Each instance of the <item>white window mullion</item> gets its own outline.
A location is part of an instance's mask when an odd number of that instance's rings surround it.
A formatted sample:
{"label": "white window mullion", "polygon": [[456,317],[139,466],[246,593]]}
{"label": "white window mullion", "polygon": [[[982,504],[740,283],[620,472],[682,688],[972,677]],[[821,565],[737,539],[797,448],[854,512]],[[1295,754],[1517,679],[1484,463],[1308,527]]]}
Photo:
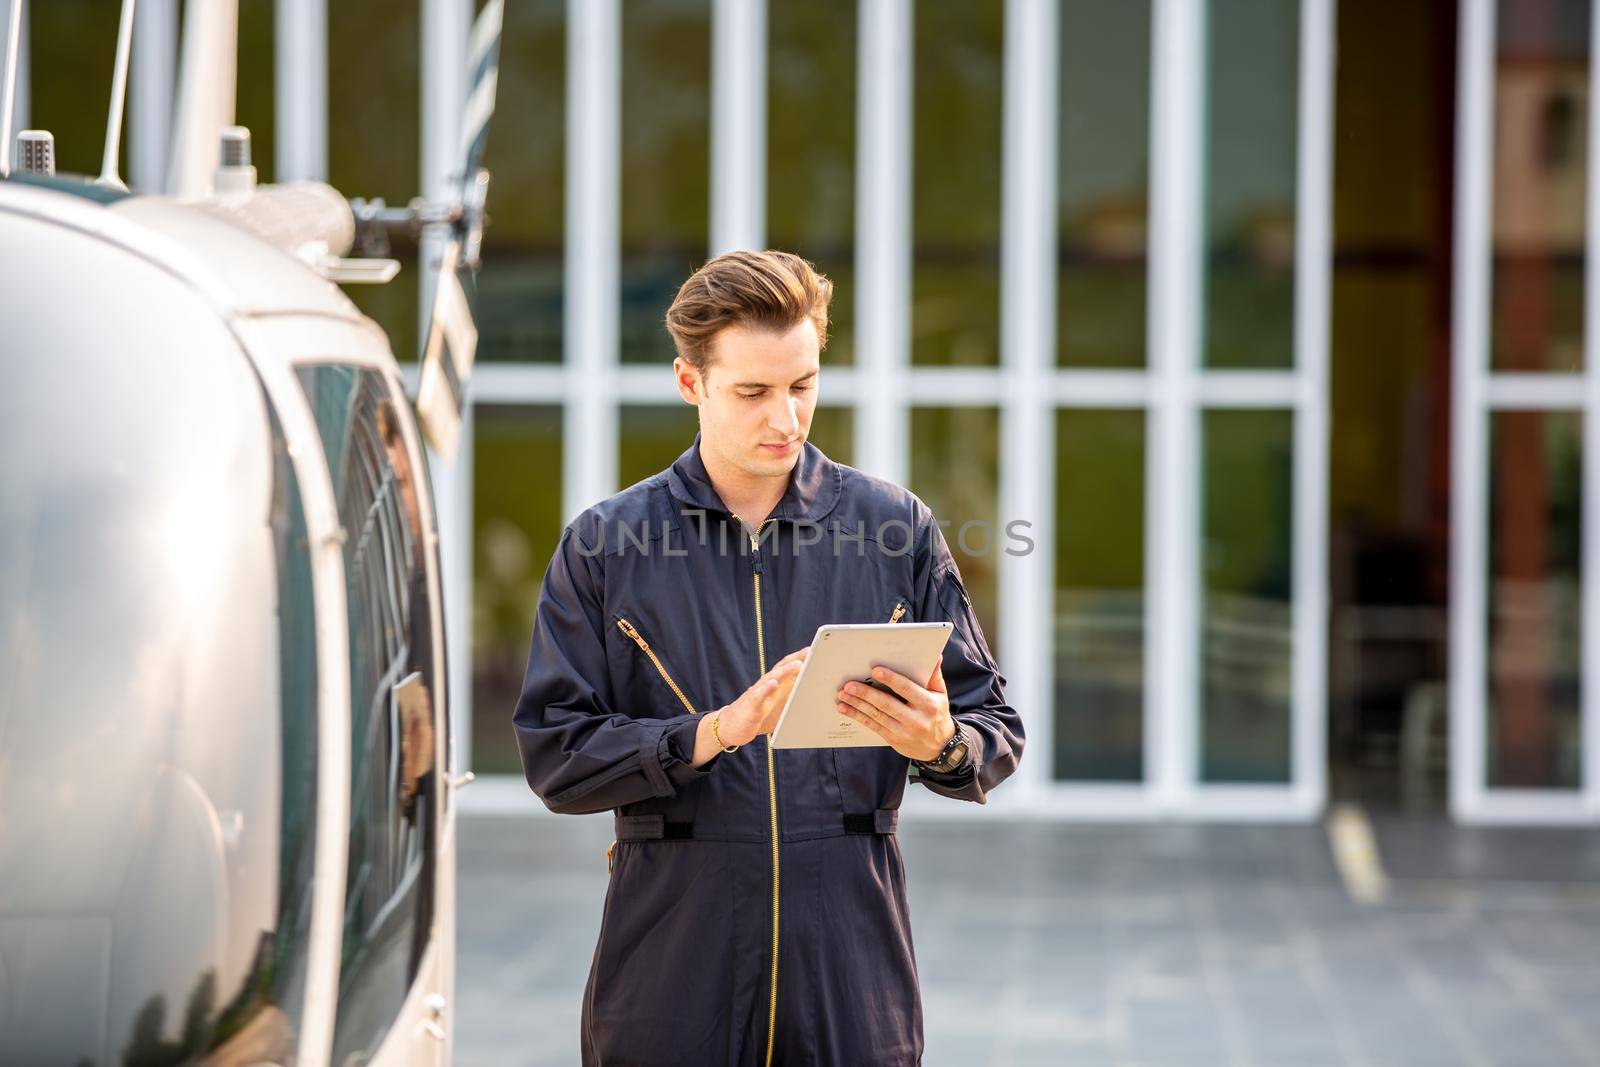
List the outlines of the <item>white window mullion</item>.
{"label": "white window mullion", "polygon": [[[457,157],[465,89],[466,42],[472,10],[470,0],[423,0],[423,37],[431,46],[423,50],[421,86],[421,182],[424,198],[439,202],[450,194],[452,173],[460,169]],[[440,560],[446,632],[465,635],[471,621],[472,401],[469,381],[462,416],[460,446],[454,459],[445,463],[429,449],[429,461],[440,540]],[[470,642],[458,640],[447,643],[448,699],[454,740],[455,773],[470,767],[471,699]],[[439,262],[448,232],[445,227],[431,226],[425,229],[419,249],[419,345],[425,345]],[[326,94],[321,103],[326,122]],[[280,66],[280,81],[288,68]]]}
{"label": "white window mullion", "polygon": [[136,6],[129,88],[129,183],[134,190],[158,193],[163,190],[171,130],[177,61],[178,7],[176,0],[145,0]]}
{"label": "white window mullion", "polygon": [[767,0],[715,0],[713,7],[710,255],[736,250],[761,250],[765,244],[767,57]]}
{"label": "white window mullion", "polygon": [[1055,344],[1058,32],[1055,0],[1011,0],[1005,11],[1001,311],[1002,400],[999,522],[993,543],[1011,545],[1004,526],[1015,520],[1028,521],[1033,550],[1021,555],[1002,554],[998,564],[1001,653],[1011,680],[1010,703],[1028,710],[1028,744],[1034,755],[1019,764],[1021,780],[1032,794],[1048,787],[1053,775],[1054,689],[1052,680],[1055,616],[1052,564],[1054,455],[1051,392]]}
{"label": "white window mullion", "polygon": [[[328,24],[327,0],[277,0],[275,12],[275,130],[276,136],[275,181],[314,180],[327,180],[327,132],[328,96],[327,46]],[[455,36],[450,35],[443,47],[453,51],[449,63],[454,64]],[[450,122],[459,128],[460,104]],[[461,65],[464,80],[465,46],[463,37]],[[471,4],[462,9],[470,21]],[[461,161],[454,161],[453,169],[459,170]],[[453,22],[463,21],[451,13]]]}
{"label": "white window mullion", "polygon": [[854,417],[854,457],[858,468],[900,484],[908,482],[910,416],[905,387],[910,364],[909,329],[911,239],[911,166],[912,10],[909,0],[864,0],[859,4],[858,103],[856,154],[856,276],[857,280],[855,358],[860,385]]}
{"label": "white window mullion", "polygon": [[1202,140],[1204,125],[1205,14],[1203,5],[1187,0],[1154,0],[1152,41],[1151,204],[1147,331],[1152,403],[1147,416],[1145,744],[1146,781],[1158,809],[1173,814],[1186,808],[1195,788],[1199,706],[1196,665],[1198,506],[1198,433],[1194,380],[1201,321]]}
{"label": "white window mullion", "polygon": [[592,503],[616,491],[619,411],[614,382],[619,365],[620,151],[621,11],[617,0],[568,0],[566,201],[565,218],[564,362],[568,390],[564,407],[562,505],[563,524],[570,521]]}
{"label": "white window mullion", "polygon": [[1292,549],[1293,565],[1293,669],[1291,778],[1296,810],[1308,817],[1320,813],[1326,801],[1327,646],[1328,354],[1329,349],[1332,188],[1333,56],[1336,0],[1304,0],[1301,6],[1297,162],[1297,213],[1295,225],[1295,366],[1298,386],[1294,428]]}
{"label": "white window mullion", "polygon": [[[1582,480],[1580,580],[1582,584],[1580,680],[1581,718],[1581,779],[1586,813],[1592,819],[1600,818],[1600,535],[1600,398],[1600,297],[1600,170],[1595,147],[1600,144],[1600,107],[1589,106],[1588,119],[1584,283],[1584,371],[1582,439]],[[1590,12],[1589,100],[1600,100],[1600,41],[1600,12]]]}
{"label": "white window mullion", "polygon": [[1490,314],[1489,290],[1491,145],[1495,34],[1494,0],[1465,0],[1461,8],[1458,66],[1455,248],[1453,314],[1451,592],[1449,694],[1451,809],[1457,819],[1470,820],[1481,810],[1485,791],[1486,533],[1487,523],[1484,391]]}

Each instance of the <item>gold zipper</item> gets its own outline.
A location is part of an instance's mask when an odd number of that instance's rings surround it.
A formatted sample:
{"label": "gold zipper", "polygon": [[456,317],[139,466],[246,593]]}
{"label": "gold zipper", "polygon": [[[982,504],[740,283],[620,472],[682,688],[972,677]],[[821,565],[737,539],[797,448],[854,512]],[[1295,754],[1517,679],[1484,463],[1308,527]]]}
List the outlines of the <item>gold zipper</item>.
{"label": "gold zipper", "polygon": [[[774,1045],[777,996],[780,902],[780,863],[778,813],[776,794],[775,763],[770,736],[766,736],[766,753],[769,787],[769,810],[772,845],[773,892],[772,927],[772,953],[768,1031],[765,1065],[771,1067]],[[768,518],[759,525],[755,534],[749,534],[754,560],[754,569],[752,573],[760,675],[765,676],[766,667],[761,608],[761,579],[759,536],[761,528],[774,519]]]}
{"label": "gold zipper", "polygon": [[626,618],[620,617],[616,620],[618,627],[641,648],[655,666],[663,679],[691,715],[697,714],[696,710],[680,688],[673,680],[661,661],[637,629]]}
{"label": "gold zipper", "polygon": [[898,600],[888,621],[890,623],[897,623],[906,610],[903,602]]}

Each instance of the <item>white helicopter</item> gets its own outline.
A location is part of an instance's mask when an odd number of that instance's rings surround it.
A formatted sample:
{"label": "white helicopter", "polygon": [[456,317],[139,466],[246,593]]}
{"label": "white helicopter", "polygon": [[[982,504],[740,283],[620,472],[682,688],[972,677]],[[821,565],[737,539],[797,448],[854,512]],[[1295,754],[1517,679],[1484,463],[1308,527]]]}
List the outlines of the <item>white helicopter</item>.
{"label": "white helicopter", "polygon": [[[456,851],[452,777],[437,529],[423,438],[448,457],[477,338],[457,271],[476,267],[487,177],[480,164],[498,65],[501,0],[489,2],[470,35],[472,72],[460,184],[452,202],[397,209],[348,201],[326,185],[257,186],[246,131],[231,126],[238,2],[188,4],[177,128],[165,194],[130,193],[115,173],[134,1],[124,0],[103,173],[94,179],[55,175],[48,133],[10,133],[20,3],[12,4],[0,117],[0,744],[0,1067],[442,1065],[451,1061]],[[339,291],[338,282],[388,280],[398,268],[392,260],[348,258],[358,237],[371,248],[394,226],[433,233],[443,259],[415,418],[386,335]]]}

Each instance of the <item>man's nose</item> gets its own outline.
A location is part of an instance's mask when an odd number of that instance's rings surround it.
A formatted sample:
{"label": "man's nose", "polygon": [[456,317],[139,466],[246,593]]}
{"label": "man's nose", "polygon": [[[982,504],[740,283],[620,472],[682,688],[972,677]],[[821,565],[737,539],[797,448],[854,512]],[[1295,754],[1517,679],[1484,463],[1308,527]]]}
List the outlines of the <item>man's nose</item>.
{"label": "man's nose", "polygon": [[799,398],[792,397],[782,401],[776,412],[769,418],[769,424],[774,430],[782,433],[791,438],[798,433],[798,412]]}

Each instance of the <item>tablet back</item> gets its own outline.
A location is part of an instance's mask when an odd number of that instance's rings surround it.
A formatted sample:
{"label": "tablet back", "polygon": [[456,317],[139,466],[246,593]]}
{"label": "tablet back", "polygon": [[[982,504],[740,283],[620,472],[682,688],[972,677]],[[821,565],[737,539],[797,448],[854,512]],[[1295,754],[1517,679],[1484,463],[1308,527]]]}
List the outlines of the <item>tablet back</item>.
{"label": "tablet back", "polygon": [[888,690],[869,676],[872,666],[883,665],[925,685],[953,628],[950,622],[825,625],[818,628],[808,657],[771,739],[772,748],[823,748],[884,746],[888,743],[871,730],[837,714],[836,693],[846,681],[855,680]]}

